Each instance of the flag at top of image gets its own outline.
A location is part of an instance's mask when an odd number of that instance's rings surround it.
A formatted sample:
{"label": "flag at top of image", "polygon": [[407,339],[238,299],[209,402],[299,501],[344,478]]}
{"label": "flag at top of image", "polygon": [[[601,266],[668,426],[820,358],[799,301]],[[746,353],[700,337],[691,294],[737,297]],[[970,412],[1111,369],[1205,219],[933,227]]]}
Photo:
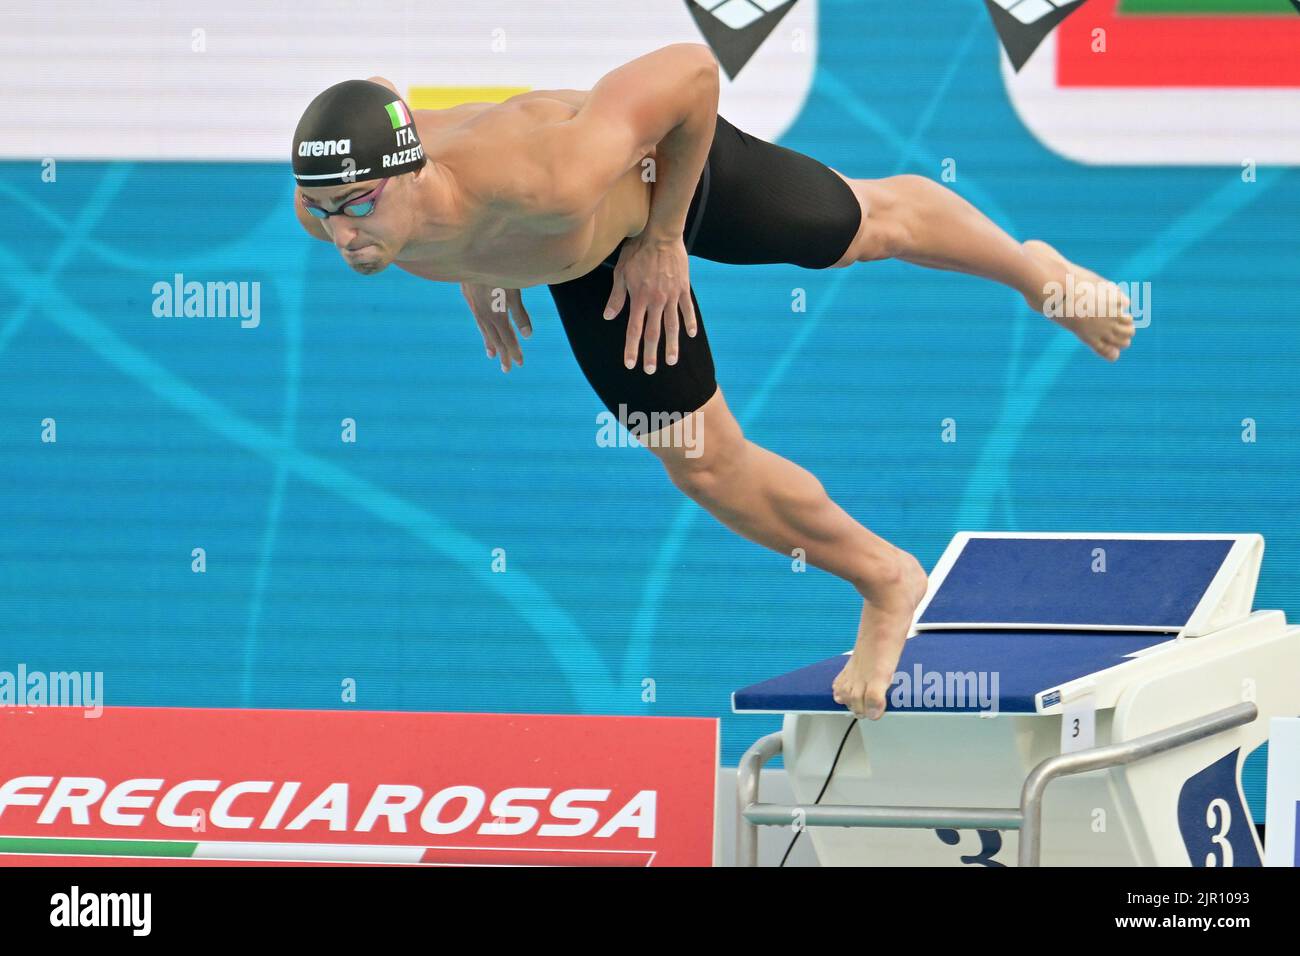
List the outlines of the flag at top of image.
{"label": "flag at top of image", "polygon": [[[1300,165],[1300,0],[1088,0],[1070,12],[1018,69],[1008,50],[1002,73],[1012,102],[1023,123],[1044,145],[1063,156],[1086,163],[1108,165]],[[1013,12],[1021,4],[997,0]]]}

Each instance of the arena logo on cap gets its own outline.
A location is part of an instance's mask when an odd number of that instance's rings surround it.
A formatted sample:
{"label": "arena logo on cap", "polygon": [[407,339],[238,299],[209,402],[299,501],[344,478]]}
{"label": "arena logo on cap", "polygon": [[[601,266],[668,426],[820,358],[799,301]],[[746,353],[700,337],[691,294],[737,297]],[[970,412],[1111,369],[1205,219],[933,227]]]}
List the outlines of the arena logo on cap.
{"label": "arena logo on cap", "polygon": [[326,140],[304,141],[299,145],[298,156],[323,156],[346,155],[351,153],[351,142],[349,138],[334,140]]}

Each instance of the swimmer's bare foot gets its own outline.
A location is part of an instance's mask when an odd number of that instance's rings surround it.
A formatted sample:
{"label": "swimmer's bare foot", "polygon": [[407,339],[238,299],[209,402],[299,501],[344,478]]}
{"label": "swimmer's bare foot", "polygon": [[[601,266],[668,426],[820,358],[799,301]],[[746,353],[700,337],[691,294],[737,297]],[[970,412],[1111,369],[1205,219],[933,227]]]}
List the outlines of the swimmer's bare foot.
{"label": "swimmer's bare foot", "polygon": [[864,593],[865,599],[856,643],[848,661],[834,681],[832,689],[835,701],[846,706],[857,716],[878,719],[884,712],[886,695],[890,686],[917,607],[926,594],[927,574],[914,556],[900,550],[897,555],[897,575],[885,586],[876,588],[873,594]]}
{"label": "swimmer's bare foot", "polygon": [[1102,357],[1114,362],[1132,341],[1135,325],[1129,310],[1129,299],[1117,285],[1066,259],[1052,246],[1037,240],[1023,242],[1022,247],[1044,277],[1041,286],[1024,294],[1029,306],[1071,331]]}

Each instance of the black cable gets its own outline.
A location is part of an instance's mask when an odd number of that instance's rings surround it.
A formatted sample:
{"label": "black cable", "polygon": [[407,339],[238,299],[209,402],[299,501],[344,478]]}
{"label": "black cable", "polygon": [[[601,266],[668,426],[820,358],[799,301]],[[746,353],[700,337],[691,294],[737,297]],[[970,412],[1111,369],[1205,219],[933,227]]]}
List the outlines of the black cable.
{"label": "black cable", "polygon": [[[814,801],[814,805],[818,805],[828,788],[847,740],[857,722],[858,718],[854,717],[850,721],[842,738],[827,776],[819,793]],[[804,829],[797,830],[780,862],[779,867],[784,867],[787,860],[797,841],[804,831]]]}

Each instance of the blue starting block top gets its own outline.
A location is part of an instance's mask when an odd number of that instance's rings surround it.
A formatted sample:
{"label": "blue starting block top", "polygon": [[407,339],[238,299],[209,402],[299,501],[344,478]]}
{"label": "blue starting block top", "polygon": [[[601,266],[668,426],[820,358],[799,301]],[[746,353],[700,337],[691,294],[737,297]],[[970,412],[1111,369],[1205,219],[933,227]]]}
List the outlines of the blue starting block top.
{"label": "blue starting block top", "polygon": [[[1034,713],[1036,693],[1124,662],[1131,654],[1174,639],[1169,635],[1149,632],[1118,632],[969,630],[923,632],[907,641],[896,673],[897,692],[887,703],[887,711],[964,712],[995,710],[1006,713]],[[732,700],[734,712],[814,712],[847,713],[845,707],[833,701],[831,684],[848,659],[840,655],[734,692]],[[945,682],[952,675],[970,674],[969,681],[958,683],[965,689],[964,701],[945,692],[940,702],[924,698],[926,673],[938,674]]]}
{"label": "blue starting block top", "polygon": [[[1249,615],[1264,542],[1259,535],[964,534],[956,534],[930,576],[930,588],[895,672],[886,709],[937,712],[989,711],[1029,713],[1061,703],[1059,687],[1117,666],[1140,652]],[[831,695],[831,684],[847,659],[841,655],[734,692],[733,709],[738,712],[847,712]],[[936,700],[935,680],[943,683]]]}
{"label": "blue starting block top", "polygon": [[1155,628],[1175,631],[1185,626],[1225,561],[1234,541],[1221,539],[1025,538],[971,538],[963,547],[916,624],[923,629],[937,625],[1016,624],[1046,626]]}

